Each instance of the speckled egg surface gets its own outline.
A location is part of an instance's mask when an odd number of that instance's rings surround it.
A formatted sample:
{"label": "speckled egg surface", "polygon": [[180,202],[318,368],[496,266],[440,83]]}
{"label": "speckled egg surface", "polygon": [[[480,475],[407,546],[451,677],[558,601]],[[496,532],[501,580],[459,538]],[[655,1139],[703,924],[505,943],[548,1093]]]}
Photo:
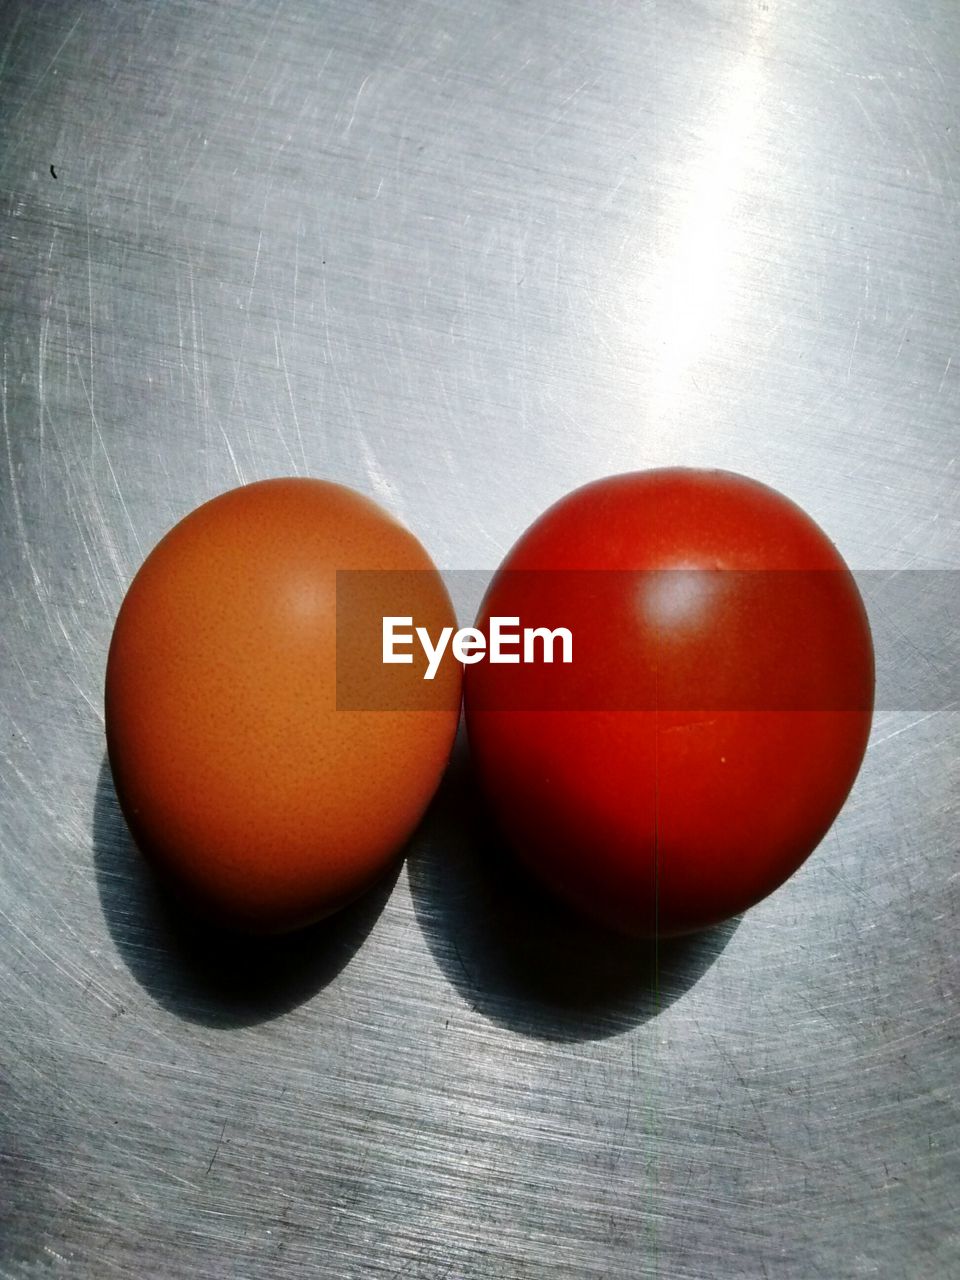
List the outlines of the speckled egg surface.
{"label": "speckled egg surface", "polygon": [[[459,715],[459,666],[445,663],[422,706],[415,697],[367,710],[354,693],[349,709],[337,706],[337,570],[379,570],[370,580],[403,582],[403,605],[434,631],[457,622],[441,578],[415,537],[371,501],[342,486],[312,478],[256,482],[221,495],[192,512],[161,540],[135,576],[118,615],[108,657],[105,697],[108,752],[120,803],[139,849],[193,901],[233,924],[262,932],[296,928],[332,912],[370,887],[390,865],[424,813],[449,756]],[[422,686],[422,672],[407,665],[391,669],[394,679]]]}

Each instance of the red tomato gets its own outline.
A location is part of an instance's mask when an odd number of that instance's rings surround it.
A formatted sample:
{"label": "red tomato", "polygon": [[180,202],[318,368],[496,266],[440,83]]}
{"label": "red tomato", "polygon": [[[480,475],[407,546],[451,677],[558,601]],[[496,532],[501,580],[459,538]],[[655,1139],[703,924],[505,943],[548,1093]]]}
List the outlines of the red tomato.
{"label": "red tomato", "polygon": [[824,837],[849,792],[864,754],[872,715],[874,671],[870,629],[856,585],[834,545],[805,513],[779,493],[750,479],[719,471],[667,469],[609,477],[579,489],[545,512],[510,552],[488,590],[477,625],[486,632],[491,616],[519,617],[522,625],[566,626],[574,636],[571,666],[480,662],[465,671],[466,724],[478,775],[495,815],[524,862],[555,892],[607,926],[632,934],[670,936],[706,927],[756,904],[791,875]]}

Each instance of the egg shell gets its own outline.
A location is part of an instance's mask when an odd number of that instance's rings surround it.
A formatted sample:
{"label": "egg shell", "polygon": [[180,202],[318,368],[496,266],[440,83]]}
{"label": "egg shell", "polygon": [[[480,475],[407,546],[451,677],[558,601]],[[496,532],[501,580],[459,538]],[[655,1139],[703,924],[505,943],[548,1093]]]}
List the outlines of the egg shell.
{"label": "egg shell", "polygon": [[[417,825],[437,786],[450,753],[459,716],[460,667],[446,659],[433,682],[424,682],[422,663],[390,668],[386,687],[373,625],[383,609],[411,613],[433,633],[457,623],[443,581],[417,539],[379,506],[343,486],[316,479],[275,479],[250,484],[218,496],[189,514],[157,544],[130,585],[116,621],[107,663],[105,697],[108,754],[121,807],[141,852],[192,902],[232,925],[255,931],[286,931],[325,916],[361,894],[387,870]],[[338,573],[345,571],[354,607],[338,619]]]}

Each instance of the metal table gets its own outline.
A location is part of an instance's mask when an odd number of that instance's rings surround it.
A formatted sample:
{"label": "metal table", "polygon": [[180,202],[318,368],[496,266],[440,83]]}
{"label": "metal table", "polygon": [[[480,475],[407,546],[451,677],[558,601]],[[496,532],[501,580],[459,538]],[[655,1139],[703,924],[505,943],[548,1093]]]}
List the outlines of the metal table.
{"label": "metal table", "polygon": [[881,707],[859,783],[826,842],[792,881],[737,923],[661,955],[660,978],[621,947],[586,937],[518,882],[492,843],[462,752],[396,880],[325,927],[267,950],[220,947],[165,913],[131,852],[103,763],[102,673],[113,617],[132,573],[159,535],[198,502],[238,482],[285,472],[325,475],[366,491],[410,524],[444,568],[492,570],[517,535],[550,501],[596,475],[674,462],[743,470],[786,491],[819,520],[858,569],[948,571],[960,567],[957,440],[960,405],[960,10],[953,0],[762,0],[351,0],[14,1],[0,4],[2,404],[0,455],[0,1269],[5,1277],[290,1277],[497,1280],[959,1275],[957,706]]}

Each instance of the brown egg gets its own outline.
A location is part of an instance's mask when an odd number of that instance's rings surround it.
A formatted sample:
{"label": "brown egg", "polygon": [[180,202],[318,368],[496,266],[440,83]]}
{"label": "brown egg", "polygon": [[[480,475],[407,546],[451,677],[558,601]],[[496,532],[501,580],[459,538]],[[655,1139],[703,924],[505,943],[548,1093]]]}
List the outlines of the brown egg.
{"label": "brown egg", "polygon": [[374,503],[342,486],[308,478],[258,482],[223,494],[190,513],[159,542],[133,580],[117,618],[107,663],[105,701],[109,759],[123,813],[143,854],[195,902],[232,924],[259,932],[299,927],[332,912],[363,892],[386,871],[421,818],[448,760],[459,716],[460,668],[446,659],[432,682],[423,680],[425,661],[385,668],[380,664],[381,613],[411,615],[433,635],[457,622],[439,574],[416,538]]}

